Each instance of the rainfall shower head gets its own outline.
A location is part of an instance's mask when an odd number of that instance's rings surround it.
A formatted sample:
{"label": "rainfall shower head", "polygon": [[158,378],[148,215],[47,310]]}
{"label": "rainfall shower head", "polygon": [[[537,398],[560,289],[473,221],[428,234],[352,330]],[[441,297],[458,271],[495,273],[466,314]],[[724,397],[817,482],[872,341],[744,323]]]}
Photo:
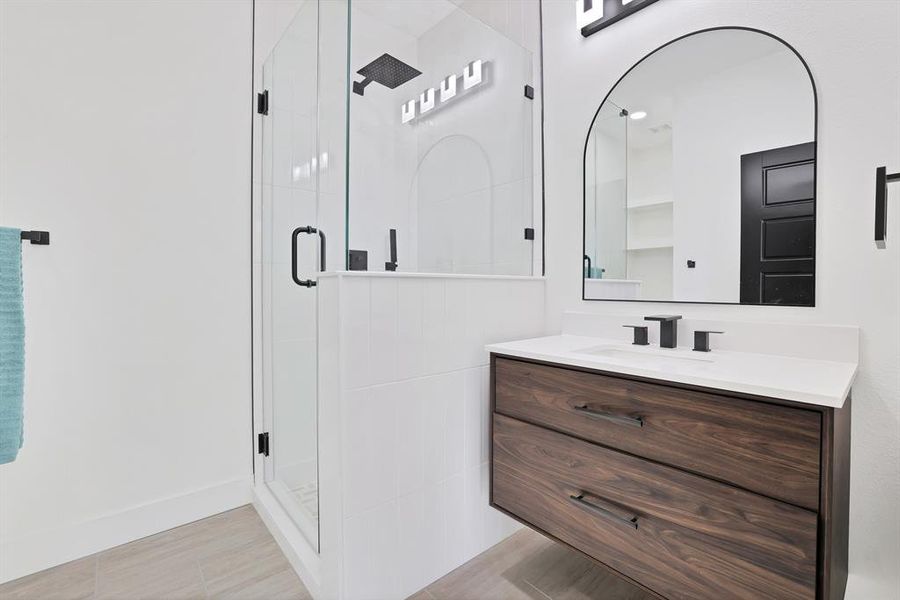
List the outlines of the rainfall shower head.
{"label": "rainfall shower head", "polygon": [[393,89],[420,75],[420,71],[386,53],[385,53],[356,72],[365,78],[360,82],[353,82],[353,92],[364,96],[364,88],[373,81]]}

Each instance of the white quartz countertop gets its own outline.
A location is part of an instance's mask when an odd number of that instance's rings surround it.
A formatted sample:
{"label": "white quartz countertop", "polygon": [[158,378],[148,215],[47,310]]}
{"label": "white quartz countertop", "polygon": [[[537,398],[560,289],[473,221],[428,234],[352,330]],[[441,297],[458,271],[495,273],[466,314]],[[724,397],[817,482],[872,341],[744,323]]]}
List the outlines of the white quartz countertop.
{"label": "white quartz countertop", "polygon": [[841,408],[849,392],[858,368],[857,363],[828,361],[763,354],[718,350],[707,353],[695,352],[689,348],[663,349],[656,346],[635,346],[618,340],[571,335],[559,335],[488,345],[487,350],[492,353],[659,380],[769,397],[826,407]]}

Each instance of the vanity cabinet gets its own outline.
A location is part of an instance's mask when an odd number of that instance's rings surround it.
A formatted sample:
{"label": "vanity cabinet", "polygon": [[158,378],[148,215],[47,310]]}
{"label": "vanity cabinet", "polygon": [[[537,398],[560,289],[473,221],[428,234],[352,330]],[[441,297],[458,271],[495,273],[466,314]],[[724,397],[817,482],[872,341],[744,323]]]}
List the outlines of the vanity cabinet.
{"label": "vanity cabinet", "polygon": [[846,581],[849,473],[850,398],[838,409],[666,383],[492,354],[491,505],[534,529],[577,550],[661,598],[726,599],[842,599]]}

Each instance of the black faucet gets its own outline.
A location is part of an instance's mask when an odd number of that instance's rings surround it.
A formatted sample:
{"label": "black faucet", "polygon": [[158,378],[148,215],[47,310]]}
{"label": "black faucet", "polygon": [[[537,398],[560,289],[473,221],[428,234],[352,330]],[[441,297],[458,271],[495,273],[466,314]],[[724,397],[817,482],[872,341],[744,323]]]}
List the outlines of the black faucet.
{"label": "black faucet", "polygon": [[643,317],[647,321],[656,321],[660,322],[660,347],[665,348],[677,348],[677,320],[681,319],[682,315],[654,315]]}

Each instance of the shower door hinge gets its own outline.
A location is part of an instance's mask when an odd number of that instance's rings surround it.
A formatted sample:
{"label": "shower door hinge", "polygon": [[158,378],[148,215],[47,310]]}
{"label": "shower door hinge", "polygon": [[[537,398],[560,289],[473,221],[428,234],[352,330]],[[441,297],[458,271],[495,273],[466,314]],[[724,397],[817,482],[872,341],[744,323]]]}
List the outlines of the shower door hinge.
{"label": "shower door hinge", "polygon": [[524,238],[527,240],[534,240],[535,234],[534,229],[532,228],[525,228],[524,233]]}
{"label": "shower door hinge", "polygon": [[265,456],[269,456],[269,432],[258,433],[258,454],[262,454]]}
{"label": "shower door hinge", "polygon": [[530,85],[525,84],[524,89],[524,96],[529,99],[534,99],[534,88]]}
{"label": "shower door hinge", "polygon": [[269,110],[269,93],[267,89],[262,92],[257,94],[257,113],[263,115],[267,115]]}

